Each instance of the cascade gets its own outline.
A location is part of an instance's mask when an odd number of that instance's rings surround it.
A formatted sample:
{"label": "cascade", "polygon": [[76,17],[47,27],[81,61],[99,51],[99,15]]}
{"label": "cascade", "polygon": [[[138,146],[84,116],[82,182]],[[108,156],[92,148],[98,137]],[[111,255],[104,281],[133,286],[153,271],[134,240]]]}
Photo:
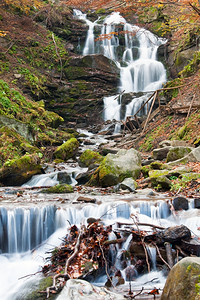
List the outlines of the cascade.
{"label": "cascade", "polygon": [[[119,93],[143,92],[145,94],[140,97],[134,98],[126,106],[126,111],[123,119],[136,113],[138,109],[149,97],[150,93],[162,87],[162,84],[166,82],[166,72],[162,63],[157,60],[157,51],[159,46],[166,43],[166,39],[159,38],[147,30],[134,25],[129,24],[118,12],[115,12],[105,18],[102,24],[97,23],[97,21],[93,22],[89,21],[86,16],[79,11],[75,10],[74,13],[79,19],[85,20],[89,27],[85,44],[82,54],[87,55],[97,53],[101,53],[114,61],[120,70],[120,74]],[[103,116],[105,121],[114,119],[118,121],[121,120],[121,97],[118,95],[111,95],[113,96],[104,97],[104,114]],[[101,27],[101,38],[96,40],[95,41],[94,27]],[[147,108],[144,108],[144,113],[147,114]],[[124,40],[119,42],[119,41],[119,37]]]}

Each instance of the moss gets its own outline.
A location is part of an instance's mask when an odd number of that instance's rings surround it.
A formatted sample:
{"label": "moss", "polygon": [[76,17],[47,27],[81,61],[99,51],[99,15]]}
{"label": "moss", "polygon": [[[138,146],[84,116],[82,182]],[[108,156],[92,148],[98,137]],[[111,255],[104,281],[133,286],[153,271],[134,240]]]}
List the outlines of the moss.
{"label": "moss", "polygon": [[149,171],[153,169],[149,166],[151,165],[146,165],[148,166],[142,166],[141,171],[143,175],[145,178],[149,177]]}
{"label": "moss", "polygon": [[182,158],[188,154],[192,151],[191,148],[187,147],[172,147],[174,148],[170,149],[167,155],[167,159],[166,161],[168,162],[177,160]]}
{"label": "moss", "polygon": [[158,161],[154,161],[156,162],[152,162],[150,165],[151,168],[155,170],[161,170],[165,168],[165,165],[162,163]]}
{"label": "moss", "polygon": [[74,190],[72,186],[67,184],[58,184],[56,185],[51,187],[47,189],[42,190],[43,193],[54,193],[59,194],[68,193],[72,193]]}
{"label": "moss", "polygon": [[81,154],[80,159],[80,161],[82,166],[86,166],[87,167],[92,164],[98,164],[102,162],[103,158],[99,153],[91,150],[86,150]]}
{"label": "moss", "polygon": [[54,153],[55,158],[65,160],[63,161],[67,161],[70,158],[74,158],[77,152],[79,145],[79,144],[76,138],[71,138],[66,142],[62,144],[62,145],[58,147]]}
{"label": "moss", "polygon": [[180,128],[179,129],[177,133],[178,137],[181,139],[183,139],[186,134],[188,130],[187,126],[185,125]]}
{"label": "moss", "polygon": [[17,159],[7,160],[6,162],[0,170],[0,182],[7,185],[12,185],[16,186],[17,185],[21,185],[30,179],[33,175],[39,174],[43,171],[42,170],[40,163],[40,153],[36,154],[35,153],[30,155],[25,155]]}
{"label": "moss", "polygon": [[164,175],[168,175],[170,171],[168,170],[150,170],[149,173],[149,177],[152,178],[157,178]]}
{"label": "moss", "polygon": [[84,68],[82,67],[72,66],[69,66],[65,67],[64,71],[67,78],[67,79],[71,80],[78,79],[85,77],[88,75]]}
{"label": "moss", "polygon": [[179,72],[179,76],[184,77],[182,78],[188,77],[195,73],[199,68],[200,62],[200,51],[196,51],[193,56],[192,60],[187,64],[181,72]]}
{"label": "moss", "polygon": [[[53,285],[53,279],[50,275],[49,277],[42,278],[39,283],[38,287],[36,287],[36,289],[26,296],[25,296],[24,300],[45,300],[46,298],[46,293],[42,294],[41,291],[46,291],[47,288]],[[51,293],[49,299],[51,300],[56,299],[57,295],[57,294],[55,295]]]}

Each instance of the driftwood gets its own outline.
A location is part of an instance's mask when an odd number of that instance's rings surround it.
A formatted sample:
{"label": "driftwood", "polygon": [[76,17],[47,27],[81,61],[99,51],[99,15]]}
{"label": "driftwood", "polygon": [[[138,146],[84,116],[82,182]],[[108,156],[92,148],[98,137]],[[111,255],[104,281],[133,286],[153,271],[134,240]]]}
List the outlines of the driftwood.
{"label": "driftwood", "polygon": [[[120,259],[121,265],[125,272],[125,275],[128,267],[132,267],[129,271],[133,281],[136,273],[141,275],[145,271],[150,272],[152,267],[151,256],[147,248],[152,245],[156,248],[157,256],[157,261],[160,266],[164,264],[171,270],[175,256],[177,252],[177,258],[200,253],[200,245],[198,241],[191,243],[193,241],[188,233],[188,228],[183,225],[166,228],[152,224],[138,222],[137,215],[130,215],[134,223],[117,222],[118,229],[112,230],[112,225],[104,226],[100,220],[96,219],[96,221],[78,229],[76,225],[71,226],[69,232],[63,240],[62,245],[52,252],[51,260],[51,264],[43,267],[43,272],[45,276],[54,273],[53,280],[53,285],[46,290],[47,298],[50,296],[50,293],[55,293],[64,286],[66,280],[70,278],[89,278],[93,278],[99,272],[105,272],[110,283],[112,285],[112,267],[109,257],[109,250],[112,245],[112,252],[115,248],[115,245],[125,243],[128,235],[131,239],[127,249],[122,246]],[[131,265],[127,267],[127,260],[126,254],[134,259]],[[109,240],[109,235],[113,231],[116,235],[116,239]],[[147,231],[143,229],[141,231],[141,226],[152,228]]]}

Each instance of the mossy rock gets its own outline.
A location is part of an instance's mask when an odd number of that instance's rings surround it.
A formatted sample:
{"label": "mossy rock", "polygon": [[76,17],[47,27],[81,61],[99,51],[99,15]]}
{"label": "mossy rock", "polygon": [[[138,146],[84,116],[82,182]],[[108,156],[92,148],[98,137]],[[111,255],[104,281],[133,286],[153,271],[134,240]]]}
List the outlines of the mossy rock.
{"label": "mossy rock", "polygon": [[160,175],[162,176],[155,177],[151,177],[151,182],[152,186],[159,190],[170,190],[170,189],[172,185],[171,181],[164,175]]}
{"label": "mossy rock", "polygon": [[184,157],[192,151],[192,148],[191,147],[177,146],[179,147],[174,147],[170,149],[167,155],[167,162],[174,161],[180,159]]}
{"label": "mossy rock", "polygon": [[150,170],[149,173],[149,177],[152,178],[157,178],[161,176],[165,176],[169,174],[170,171],[168,170]]}
{"label": "mossy rock", "polygon": [[126,178],[131,177],[136,180],[140,173],[141,169],[141,158],[139,153],[134,148],[129,150],[121,150],[116,153],[118,154],[113,154],[109,153],[103,160],[100,165],[96,170],[87,185],[95,185],[105,187],[116,185],[116,184],[122,182]]}
{"label": "mossy rock", "polygon": [[8,160],[3,166],[0,170],[0,182],[5,185],[8,186],[19,186],[23,184],[29,180],[32,176],[37,174],[41,174],[43,170],[40,164],[40,155],[35,153],[30,155],[25,155],[18,159]]}
{"label": "mossy rock", "polygon": [[72,186],[68,184],[58,184],[56,185],[46,189],[42,190],[43,193],[52,193],[61,194],[68,193],[72,193],[74,190]]}
{"label": "mossy rock", "polygon": [[103,158],[99,153],[88,149],[89,150],[86,150],[81,154],[80,159],[80,166],[83,167],[87,167],[92,164],[100,164],[102,162]]}
{"label": "mossy rock", "polygon": [[162,163],[159,161],[154,161],[156,162],[152,162],[150,165],[151,168],[155,170],[161,170],[165,169],[166,166]]}
{"label": "mossy rock", "polygon": [[78,151],[79,143],[76,138],[71,138],[66,142],[62,144],[62,145],[58,147],[54,153],[54,157],[57,159],[62,159],[60,160],[66,161],[71,158],[75,158],[77,151]]}
{"label": "mossy rock", "polygon": [[[51,286],[52,286],[53,282],[53,278],[50,276],[41,279],[38,284],[35,288],[33,287],[31,292],[27,295],[27,290],[25,295],[23,297],[24,300],[45,300],[47,295],[40,292],[42,291],[46,291],[46,289]],[[50,293],[49,299],[52,300],[56,299],[57,298],[57,294],[54,294]],[[22,298],[18,299],[17,297],[17,300],[23,299]]]}
{"label": "mossy rock", "polygon": [[176,264],[174,266],[171,270],[166,281],[161,298],[161,300],[183,300],[181,299],[188,300],[196,300],[200,299],[200,257],[187,257],[184,258]]}
{"label": "mossy rock", "polygon": [[149,165],[145,166],[142,166],[141,171],[143,175],[145,178],[149,177],[149,171],[152,170],[151,166]]}

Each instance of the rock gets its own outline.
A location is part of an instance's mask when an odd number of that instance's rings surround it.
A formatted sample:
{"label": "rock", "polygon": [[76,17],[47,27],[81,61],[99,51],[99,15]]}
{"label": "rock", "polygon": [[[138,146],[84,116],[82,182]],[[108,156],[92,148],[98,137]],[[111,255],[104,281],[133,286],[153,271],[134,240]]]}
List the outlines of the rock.
{"label": "rock", "polygon": [[135,182],[132,178],[126,178],[120,183],[120,187],[122,190],[126,190],[127,189],[131,192],[135,192],[135,190],[137,186],[136,180]]}
{"label": "rock", "polygon": [[162,160],[166,159],[168,153],[171,148],[171,146],[167,146],[167,147],[155,149],[153,151],[153,156],[154,160]]}
{"label": "rock", "polygon": [[[118,83],[120,71],[114,61],[101,54],[94,54],[90,55],[82,56],[71,57],[69,64],[73,67],[74,71],[78,67],[80,72],[72,72],[70,75],[70,79],[88,79],[88,77],[93,78],[91,77],[97,78],[101,81],[102,80],[108,82],[110,82],[113,86],[114,82],[117,86]],[[80,68],[84,69],[84,73],[80,71]]]}
{"label": "rock", "polygon": [[77,198],[77,201],[88,203],[95,203],[96,201],[96,199],[94,198],[92,198],[80,196]]}
{"label": "rock", "polygon": [[79,165],[82,167],[87,167],[92,164],[96,164],[96,163],[100,164],[103,159],[103,157],[97,152],[90,150],[85,150],[81,155],[79,161]]}
{"label": "rock", "polygon": [[187,147],[189,146],[187,142],[186,141],[178,140],[165,140],[161,142],[160,141],[159,146],[162,148],[169,146],[176,147],[182,146]]}
{"label": "rock", "polygon": [[42,190],[42,193],[52,193],[61,194],[68,193],[72,193],[74,190],[72,186],[67,184],[58,184],[49,188],[45,189]]}
{"label": "rock", "polygon": [[57,179],[61,185],[63,183],[67,184],[71,184],[72,182],[71,176],[66,172],[59,172],[57,175]]}
{"label": "rock", "polygon": [[196,300],[200,299],[200,284],[199,280],[200,268],[200,257],[186,257],[176,264],[171,270],[169,274],[162,293],[161,300]]}
{"label": "rock", "polygon": [[57,148],[54,153],[54,157],[57,159],[62,159],[60,160],[66,161],[71,158],[75,158],[76,154],[78,150],[79,144],[76,138],[71,138],[66,142],[61,145],[62,146],[57,147]]}
{"label": "rock", "polygon": [[170,227],[165,230],[161,233],[162,238],[164,242],[174,243],[175,242],[180,242],[182,240],[190,240],[191,238],[191,233],[189,229],[186,226],[182,225],[178,225],[180,226],[176,226]]}
{"label": "rock", "polygon": [[95,286],[95,287],[90,283],[86,281],[78,279],[71,279],[66,282],[66,284],[62,291],[57,298],[57,300],[82,300],[91,299],[106,300],[104,299],[111,300],[125,300],[124,296],[112,292],[103,287],[99,287]]}
{"label": "rock", "polygon": [[142,166],[145,166],[149,165],[155,161],[154,159],[150,158],[147,159],[142,161]]}
{"label": "rock", "polygon": [[169,174],[170,171],[168,170],[150,170],[149,173],[149,177],[152,178],[157,178],[161,176],[165,176]]}
{"label": "rock", "polygon": [[31,142],[35,141],[34,140],[34,137],[31,132],[29,124],[26,124],[13,118],[10,118],[4,115],[0,115],[0,124],[2,124],[10,128],[11,129],[13,129],[26,139]]}
{"label": "rock", "polygon": [[117,184],[123,181],[125,178],[132,177],[135,179],[137,178],[140,172],[141,168],[141,158],[139,152],[134,149],[127,150],[123,149],[124,150],[120,150],[117,154],[108,154],[101,163],[92,176],[88,184],[91,185],[95,185],[105,187],[112,186]]}
{"label": "rock", "polygon": [[173,162],[169,162],[168,165],[174,165],[181,164],[181,163],[185,164],[189,162],[200,162],[200,146],[198,147],[193,149],[189,154],[182,158],[174,161]]}
{"label": "rock", "polygon": [[75,179],[78,183],[79,185],[84,184],[86,184],[89,180],[91,176],[93,173],[93,171],[86,171],[88,172],[81,173],[76,176]]}
{"label": "rock", "polygon": [[40,157],[36,154],[32,154],[30,155],[25,155],[18,159],[14,159],[6,162],[0,170],[0,183],[7,186],[19,186],[23,184],[29,180],[34,175],[43,173],[43,170],[40,164]]}
{"label": "rock", "polygon": [[195,198],[194,201],[194,208],[198,208],[199,210],[200,206],[200,198]]}
{"label": "rock", "polygon": [[175,211],[184,210],[188,210],[189,206],[188,204],[188,200],[186,198],[182,197],[175,197],[172,202],[173,206],[175,210]]}
{"label": "rock", "polygon": [[186,156],[188,154],[191,152],[193,148],[189,147],[179,146],[175,147],[172,147],[167,154],[167,162],[174,161]]}
{"label": "rock", "polygon": [[157,189],[168,190],[170,189],[172,184],[170,180],[164,175],[160,175],[162,176],[153,177],[149,178],[151,179],[151,183],[153,186],[159,188]]}

